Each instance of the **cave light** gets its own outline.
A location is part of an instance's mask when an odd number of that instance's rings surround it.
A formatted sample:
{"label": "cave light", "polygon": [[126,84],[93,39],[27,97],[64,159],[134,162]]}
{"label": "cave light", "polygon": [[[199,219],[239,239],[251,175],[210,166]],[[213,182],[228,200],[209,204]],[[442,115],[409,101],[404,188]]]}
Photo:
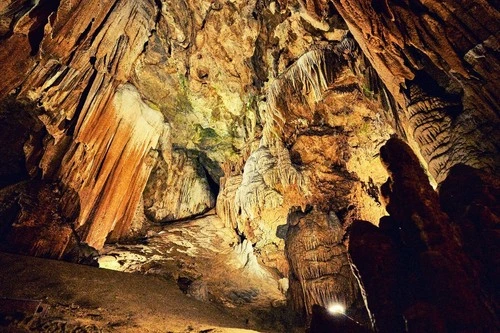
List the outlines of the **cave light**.
{"label": "cave light", "polygon": [[330,314],[335,315],[341,315],[345,314],[345,308],[342,304],[338,303],[333,303],[329,305],[327,309]]}

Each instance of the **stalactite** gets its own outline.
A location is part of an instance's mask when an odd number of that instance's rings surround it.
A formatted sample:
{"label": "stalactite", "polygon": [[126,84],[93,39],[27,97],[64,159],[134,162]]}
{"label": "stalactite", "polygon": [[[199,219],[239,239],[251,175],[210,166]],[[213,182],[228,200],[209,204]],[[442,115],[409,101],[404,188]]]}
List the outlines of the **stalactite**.
{"label": "stalactite", "polygon": [[292,185],[296,185],[306,193],[306,188],[304,180],[300,174],[291,164],[288,152],[285,148],[272,149],[262,146],[250,156],[246,163],[243,171],[242,182],[235,195],[235,209],[240,212],[239,219],[255,219],[263,209],[271,209],[280,207],[283,202],[283,195],[276,191],[276,187],[284,187]]}
{"label": "stalactite", "polygon": [[316,49],[303,54],[299,59],[269,85],[266,96],[267,102],[267,107],[265,111],[261,113],[261,117],[265,122],[263,136],[263,145],[272,145],[279,141],[286,117],[282,110],[283,93],[289,92],[307,95],[308,93],[312,92],[315,101],[321,100],[323,93],[328,87],[328,83],[330,79],[326,61],[325,52],[331,52],[331,50],[323,49]]}

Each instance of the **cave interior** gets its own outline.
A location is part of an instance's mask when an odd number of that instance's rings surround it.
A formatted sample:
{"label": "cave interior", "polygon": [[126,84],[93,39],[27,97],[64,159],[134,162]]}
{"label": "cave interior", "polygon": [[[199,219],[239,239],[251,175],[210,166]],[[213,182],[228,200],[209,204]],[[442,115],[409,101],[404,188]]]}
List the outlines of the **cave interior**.
{"label": "cave interior", "polygon": [[136,0],[2,0],[0,7],[0,239],[0,332],[282,332],[479,333],[500,332],[500,179],[498,175],[500,131],[500,13],[497,1],[477,0]]}

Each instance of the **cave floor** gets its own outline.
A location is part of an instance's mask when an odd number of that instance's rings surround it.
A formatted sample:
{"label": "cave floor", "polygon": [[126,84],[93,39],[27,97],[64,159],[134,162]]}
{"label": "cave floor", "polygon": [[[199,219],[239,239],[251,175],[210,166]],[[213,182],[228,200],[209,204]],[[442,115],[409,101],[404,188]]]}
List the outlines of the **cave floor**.
{"label": "cave floor", "polygon": [[161,277],[115,271],[52,260],[0,253],[0,332],[207,332],[246,332],[265,331],[236,308],[230,309],[197,300],[184,294],[175,282]]}
{"label": "cave floor", "polygon": [[255,322],[257,326],[280,332],[290,331],[284,327],[290,325],[289,314],[284,293],[280,290],[279,275],[259,263],[250,242],[246,241],[241,242],[234,230],[227,228],[221,220],[213,211],[196,219],[168,224],[150,229],[147,236],[138,242],[113,244],[109,244],[104,247],[99,258],[99,267],[127,272],[136,272],[148,275],[154,275],[178,284],[179,288],[193,298],[245,314],[246,318],[251,322]]}

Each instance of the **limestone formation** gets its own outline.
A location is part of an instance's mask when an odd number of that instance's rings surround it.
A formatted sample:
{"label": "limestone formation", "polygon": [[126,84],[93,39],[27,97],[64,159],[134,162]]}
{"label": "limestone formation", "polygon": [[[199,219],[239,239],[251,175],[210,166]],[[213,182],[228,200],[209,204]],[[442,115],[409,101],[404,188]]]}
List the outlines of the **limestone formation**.
{"label": "limestone formation", "polygon": [[462,163],[478,168],[493,170],[498,168],[498,150],[495,144],[498,140],[498,88],[498,63],[495,58],[498,51],[498,22],[500,14],[495,6],[485,1],[466,1],[459,4],[454,1],[424,1],[414,4],[407,2],[389,3],[385,1],[368,1],[334,0],[334,5],[346,22],[350,31],[390,92],[400,106],[405,107],[405,112],[399,117],[408,119],[402,123],[409,138],[414,138],[418,149],[429,166],[429,172],[439,182],[443,181],[449,169],[455,164]]}
{"label": "limestone formation", "polygon": [[49,136],[45,140],[43,156],[39,165],[43,177],[59,179],[65,188],[61,203],[67,215],[78,215],[76,226],[82,240],[95,247],[101,247],[110,233],[114,239],[126,234],[151,168],[151,163],[147,163],[150,150],[156,147],[163,132],[163,117],[143,103],[139,94],[131,84],[124,84],[148,37],[148,26],[152,29],[154,8],[151,3],[86,2],[78,5],[64,0],[58,7],[44,1],[30,6],[14,1],[5,10],[5,14],[14,13],[9,32],[10,37],[1,41],[2,59],[7,69],[6,76],[0,87],[0,96],[5,96],[15,88],[18,97],[23,96],[38,101],[44,112],[38,116],[45,126]]}
{"label": "limestone formation", "polygon": [[299,212],[293,212],[289,215],[288,222],[289,226],[285,244],[285,250],[290,266],[290,298],[294,309],[297,313],[306,315],[309,321],[311,317],[313,305],[328,307],[335,303],[340,303],[346,308],[349,315],[355,316],[358,320],[364,316],[359,313],[357,308],[360,297],[359,290],[354,276],[351,271],[347,256],[347,250],[342,241],[344,230],[335,213],[326,214],[314,209],[305,213]]}
{"label": "limestone formation", "polygon": [[[451,329],[461,330],[456,327],[488,327],[491,323],[491,316],[480,298],[481,293],[477,281],[478,273],[471,265],[470,259],[464,254],[459,236],[453,227],[449,218],[440,208],[438,196],[429,183],[415,156],[404,143],[392,138],[381,150],[381,157],[390,175],[390,180],[387,184],[387,192],[382,195],[388,196],[387,210],[393,219],[401,229],[401,239],[409,249],[409,256],[419,260],[420,270],[417,280],[425,285],[427,290],[432,296],[433,302],[447,326]],[[452,285],[448,282],[453,279]]]}
{"label": "limestone formation", "polygon": [[[308,88],[313,88],[315,97],[305,104],[301,102],[292,112],[285,110],[287,140],[290,145],[295,139],[294,132],[312,122],[315,106],[333,80],[331,73],[345,65],[345,61],[335,56],[330,46],[320,42],[314,49],[315,32],[308,30],[304,19],[316,27],[326,8],[322,4],[321,15],[309,15],[305,5],[298,12],[283,5],[273,9],[259,2],[240,2],[228,4],[204,2],[198,4],[144,1],[132,5],[110,1],[97,5],[88,2],[79,6],[63,0],[59,5],[42,2],[35,4],[11,2],[1,9],[4,35],[0,46],[7,72],[1,86],[1,97],[10,94],[16,99],[26,98],[37,102],[37,117],[44,123],[42,146],[33,151],[33,166],[40,169],[42,177],[60,181],[68,194],[62,200],[67,215],[77,216],[76,229],[83,241],[99,249],[106,239],[116,240],[127,235],[150,172],[161,155],[170,154],[171,144],[207,155],[202,165],[216,184],[220,175],[214,176],[216,167],[207,164],[244,163],[255,149],[249,143],[260,135],[258,123],[264,120],[264,132],[279,130],[273,121],[259,118],[259,109],[274,109],[272,101],[263,106],[258,97],[265,91],[282,94],[272,86],[289,87],[308,94]],[[196,210],[196,201],[184,204],[192,207],[183,214],[172,213],[175,218],[197,214],[213,206],[213,198],[197,198],[204,203]],[[293,169],[281,143],[277,142],[273,155],[278,156],[278,169]],[[282,223],[291,204],[304,205],[303,194],[293,194],[283,209]],[[169,192],[172,198],[193,198],[180,188]],[[261,244],[277,242],[274,227],[263,233],[271,240]],[[278,78],[273,82],[286,84],[263,86],[263,82],[275,74]],[[302,178],[286,171],[285,184]],[[340,39],[345,30],[334,31],[328,28],[334,37]],[[168,208],[157,220],[163,220],[173,209]],[[211,39],[221,31],[226,31],[223,39]],[[322,111],[323,118],[329,113],[329,109]],[[15,76],[14,71],[27,74]],[[28,48],[31,53],[21,53]]]}
{"label": "limestone formation", "polygon": [[[431,187],[427,176],[409,146],[394,137],[381,148],[381,158],[390,176],[382,191],[389,217],[381,218],[380,229],[365,222],[354,222],[349,239],[349,251],[353,264],[363,286],[365,299],[372,318],[374,329],[383,332],[422,332],[430,330],[441,332],[491,331],[497,328],[495,291],[479,277],[487,271],[480,271],[489,258],[473,255],[484,251],[496,259],[498,254],[491,242],[480,250],[471,248],[470,237],[478,237],[464,232],[460,233],[452,219],[457,219],[462,227],[467,228],[467,220],[451,211],[449,216],[442,209],[437,194]],[[444,192],[442,200],[446,210],[453,201],[458,213],[474,200],[479,204],[487,197],[480,194],[483,186],[470,167],[456,166],[450,174],[451,180],[443,183]],[[446,199],[454,193],[452,182],[457,181],[465,186],[467,177],[475,177],[479,182],[471,184],[472,193],[466,196],[473,199],[462,200],[465,196],[457,194],[457,201]],[[486,214],[483,221],[495,221]]]}
{"label": "limestone formation", "polygon": [[237,214],[236,210],[235,201],[236,193],[241,184],[242,180],[242,176],[230,176],[228,177],[223,177],[221,180],[221,190],[217,197],[216,210],[219,217],[224,221],[224,225],[229,228],[233,229],[237,229]]}
{"label": "limestone formation", "polygon": [[144,206],[145,212],[150,220],[159,223],[178,220],[204,213],[215,206],[216,189],[211,190],[208,178],[210,177],[208,173],[197,159],[193,156],[189,156],[189,152],[178,150],[174,150],[171,154],[171,158],[167,161],[160,159],[152,171],[144,191]]}
{"label": "limestone formation", "polygon": [[[187,220],[207,221],[207,227],[228,234],[245,259],[240,263],[271,272],[253,277],[284,289],[289,278],[290,304],[310,316],[314,305],[326,306],[330,298],[341,297],[356,309],[356,286],[348,269],[345,232],[352,225],[349,248],[375,327],[382,331],[403,331],[403,318],[411,331],[456,331],[490,329],[498,309],[498,291],[488,280],[498,279],[497,188],[499,125],[498,7],[490,1],[465,1],[271,0],[137,0],[40,1],[5,0],[0,3],[0,206],[0,239],[2,248],[29,254],[86,262],[82,251],[102,250],[105,243],[145,241],[161,227],[175,221],[173,233],[181,234]],[[185,276],[192,285],[191,294],[207,301],[211,293],[197,276]],[[254,299],[254,290],[235,290],[236,299]],[[203,235],[199,237],[208,246],[216,246]],[[438,197],[428,181],[441,190]],[[164,257],[179,255],[165,250]]]}

